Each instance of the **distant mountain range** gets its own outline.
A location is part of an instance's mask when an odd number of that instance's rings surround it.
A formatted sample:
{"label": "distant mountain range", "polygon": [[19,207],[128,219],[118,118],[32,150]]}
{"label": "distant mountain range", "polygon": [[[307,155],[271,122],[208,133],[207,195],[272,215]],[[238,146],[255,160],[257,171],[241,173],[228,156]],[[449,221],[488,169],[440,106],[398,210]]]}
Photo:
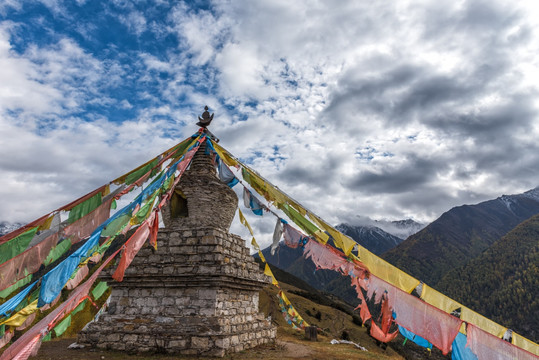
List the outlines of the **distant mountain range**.
{"label": "distant mountain range", "polygon": [[470,260],[478,256],[496,241],[518,225],[532,216],[539,213],[539,187],[521,194],[513,195],[504,195],[494,200],[487,201],[474,205],[465,205],[453,208],[425,228],[383,254],[384,258],[394,265],[434,287],[448,272],[464,265]]}
{"label": "distant mountain range", "polygon": [[506,235],[492,244],[487,250],[460,268],[452,270],[446,274],[438,284],[438,288],[447,295],[480,313],[496,321],[537,342],[539,341],[539,214],[520,224]]}
{"label": "distant mountain range", "polygon": [[[452,208],[435,221],[416,233],[409,229],[413,226],[420,229],[422,225],[409,220],[398,222],[380,222],[387,229],[389,223],[395,230],[399,224],[412,234],[405,240],[372,225],[376,221],[364,226],[353,226],[341,223],[337,228],[374,253],[379,254],[394,265],[488,317],[514,329],[523,335],[537,340],[539,324],[539,302],[538,298],[539,280],[539,187],[521,194],[504,196],[474,205],[465,205]],[[352,305],[357,304],[356,293],[351,289],[349,279],[327,270],[316,270],[312,261],[303,258],[301,249],[290,249],[281,243],[275,256],[271,256],[269,248],[262,251],[269,263],[301,279],[319,290],[334,294]]]}
{"label": "distant mountain range", "polygon": [[380,254],[396,246],[401,243],[403,239],[395,236],[375,226],[354,226],[346,224],[338,224],[336,229],[355,240],[355,241],[368,249],[375,254]]}
{"label": "distant mountain range", "polygon": [[426,226],[411,219],[399,220],[395,221],[383,220],[374,220],[367,217],[362,216],[358,216],[356,220],[351,224],[347,224],[356,227],[376,227],[388,233],[401,239],[406,239],[411,235],[419,231]]}
{"label": "distant mountain range", "polygon": [[19,228],[25,224],[16,223],[0,222],[0,236],[2,236],[15,230]]}
{"label": "distant mountain range", "polygon": [[[357,305],[357,294],[350,286],[350,280],[333,271],[327,270],[316,270],[314,263],[310,260],[304,259],[302,249],[293,249],[289,248],[281,242],[279,247],[274,256],[271,255],[269,247],[262,251],[264,256],[269,263],[293,275],[319,290],[336,295],[350,304]],[[404,240],[385,231],[378,227],[370,225],[366,226],[355,226],[347,224],[340,224],[335,227],[353,239],[360,244],[376,254],[380,254],[389,249],[396,246]],[[421,227],[421,225],[411,220],[405,220],[397,223],[401,225],[400,230],[396,224],[391,225],[391,222],[386,222],[392,230],[403,231],[410,231],[409,227]]]}

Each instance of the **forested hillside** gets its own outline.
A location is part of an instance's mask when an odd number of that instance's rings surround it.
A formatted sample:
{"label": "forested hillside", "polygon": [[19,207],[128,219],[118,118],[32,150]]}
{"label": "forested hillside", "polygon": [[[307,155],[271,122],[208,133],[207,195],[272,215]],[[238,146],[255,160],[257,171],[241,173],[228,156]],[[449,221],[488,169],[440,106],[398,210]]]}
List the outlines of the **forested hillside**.
{"label": "forested hillside", "polygon": [[463,304],[537,342],[539,341],[539,214],[518,226],[505,236],[497,241],[486,251],[463,267],[449,272],[438,284],[439,290]]}
{"label": "forested hillside", "polygon": [[385,259],[396,266],[428,284],[436,287],[437,282],[441,280],[444,275],[453,269],[463,266],[470,260],[479,255],[498,239],[506,234],[520,223],[539,212],[539,187],[522,194],[506,196],[474,205],[465,205],[453,208],[422,230],[411,236],[399,245],[383,254]]}

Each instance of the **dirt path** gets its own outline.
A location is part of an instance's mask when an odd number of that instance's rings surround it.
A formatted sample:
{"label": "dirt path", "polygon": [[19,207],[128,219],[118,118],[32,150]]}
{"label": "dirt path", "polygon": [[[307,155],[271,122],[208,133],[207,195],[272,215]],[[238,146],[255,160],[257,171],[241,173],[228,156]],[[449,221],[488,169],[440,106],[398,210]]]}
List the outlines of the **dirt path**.
{"label": "dirt path", "polygon": [[[277,340],[275,344],[262,346],[235,354],[228,355],[223,359],[237,360],[252,359],[275,360],[281,360],[290,359],[295,360],[360,359],[395,359],[400,357],[386,356],[379,354],[359,351],[350,345],[330,345],[326,340],[317,342],[299,341],[290,337],[286,337]],[[196,358],[173,355],[169,355],[153,354],[149,355],[141,354],[128,355],[125,353],[99,350],[79,349],[68,349],[68,346],[77,340],[74,338],[63,339],[55,340],[43,343],[37,356],[32,358],[34,360],[117,360],[121,359],[136,360],[162,360],[185,359],[194,359]]]}
{"label": "dirt path", "polygon": [[313,359],[314,350],[310,347],[300,344],[292,342],[281,340],[276,340],[276,348],[282,347],[287,357],[296,359],[301,358],[306,358]]}
{"label": "dirt path", "polygon": [[[37,356],[31,359],[40,360],[113,360],[128,358],[130,360],[144,360],[148,359],[157,360],[190,359],[190,357],[186,357],[154,354],[155,355],[128,355],[124,353],[98,350],[72,349],[68,349],[69,345],[76,341],[76,339],[61,339],[59,340],[47,342],[42,345]],[[317,359],[314,355],[315,351],[308,346],[284,340],[277,340],[276,345],[267,346],[263,346],[247,351],[225,357],[225,359],[281,359]]]}

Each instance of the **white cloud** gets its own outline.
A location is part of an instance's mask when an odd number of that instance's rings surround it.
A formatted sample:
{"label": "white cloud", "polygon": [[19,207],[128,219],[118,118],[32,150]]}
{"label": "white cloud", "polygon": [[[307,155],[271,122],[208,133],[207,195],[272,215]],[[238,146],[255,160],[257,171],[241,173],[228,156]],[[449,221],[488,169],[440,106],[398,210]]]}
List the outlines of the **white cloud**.
{"label": "white cloud", "polygon": [[0,24],[0,82],[2,86],[0,89],[0,114],[8,110],[16,111],[21,110],[35,114],[39,114],[54,111],[55,105],[62,100],[62,93],[53,87],[39,81],[41,74],[39,67],[26,58],[20,56],[11,50],[9,30],[12,24],[8,22],[4,22]]}
{"label": "white cloud", "polygon": [[[22,142],[3,140],[6,149],[17,154],[12,161],[4,159],[6,199],[24,187],[33,188],[30,199],[44,192],[56,204],[92,189],[171,145],[170,135],[187,136],[196,130],[195,119],[206,103],[217,114],[211,129],[229,150],[316,213],[334,224],[360,215],[376,219],[413,218],[427,223],[453,206],[485,200],[506,193],[518,193],[536,186],[539,170],[537,81],[538,73],[537,51],[538,10],[534,2],[507,2],[404,1],[380,3],[364,1],[265,1],[215,2],[206,9],[193,9],[189,2],[181,2],[158,20],[127,2],[115,1],[107,11],[125,23],[132,34],[153,34],[158,42],[173,34],[179,45],[157,53],[140,41],[130,55],[94,54],[61,33],[53,43],[30,46],[23,54],[11,50],[8,22],[0,29],[0,79],[4,85],[0,89],[1,129]],[[100,114],[90,114],[97,122],[84,122],[74,114],[86,103],[135,111],[134,120],[114,125]],[[0,219],[32,219],[22,212],[30,202],[3,208]],[[260,232],[261,244],[267,244],[274,221],[252,218],[252,225]],[[113,93],[124,86],[127,78],[137,85],[136,98],[114,98]],[[87,41],[95,41],[95,24],[90,21],[77,27]],[[34,206],[37,218],[49,206]],[[46,160],[36,161],[30,154],[47,154]],[[38,131],[45,123],[57,131]],[[132,59],[128,65],[119,61],[119,56]]]}
{"label": "white cloud", "polygon": [[127,26],[128,30],[139,36],[143,33],[143,32],[147,30],[147,22],[142,12],[134,10],[125,15],[120,15],[119,18],[120,22]]}

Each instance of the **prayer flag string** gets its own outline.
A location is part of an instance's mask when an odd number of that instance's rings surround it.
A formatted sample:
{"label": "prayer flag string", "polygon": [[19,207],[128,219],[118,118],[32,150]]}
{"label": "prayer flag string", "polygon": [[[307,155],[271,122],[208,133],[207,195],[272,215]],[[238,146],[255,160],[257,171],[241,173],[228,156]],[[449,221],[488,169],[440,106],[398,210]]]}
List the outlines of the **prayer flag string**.
{"label": "prayer flag string", "polygon": [[[348,237],[341,233],[272,184],[232,155],[225,149],[214,142],[213,147],[221,159],[228,165],[241,169],[242,178],[250,185],[252,189],[262,196],[269,202],[286,214],[288,218],[318,242],[324,244],[331,238],[335,246],[342,251],[342,255],[355,263],[360,263],[375,277],[408,294],[412,292],[421,282],[377,256]],[[474,325],[479,329],[492,335],[500,341],[505,341],[500,338],[507,329],[500,325],[480,315],[442,294],[435,294],[423,283],[423,293],[420,300],[433,307],[448,313],[459,307],[462,309],[462,320]],[[539,357],[539,346],[517,334],[513,333],[511,344]],[[358,256],[351,251],[357,247]],[[461,326],[460,331],[465,333],[465,328]],[[279,217],[276,213],[268,209],[272,213]],[[245,186],[240,180],[241,185]]]}

